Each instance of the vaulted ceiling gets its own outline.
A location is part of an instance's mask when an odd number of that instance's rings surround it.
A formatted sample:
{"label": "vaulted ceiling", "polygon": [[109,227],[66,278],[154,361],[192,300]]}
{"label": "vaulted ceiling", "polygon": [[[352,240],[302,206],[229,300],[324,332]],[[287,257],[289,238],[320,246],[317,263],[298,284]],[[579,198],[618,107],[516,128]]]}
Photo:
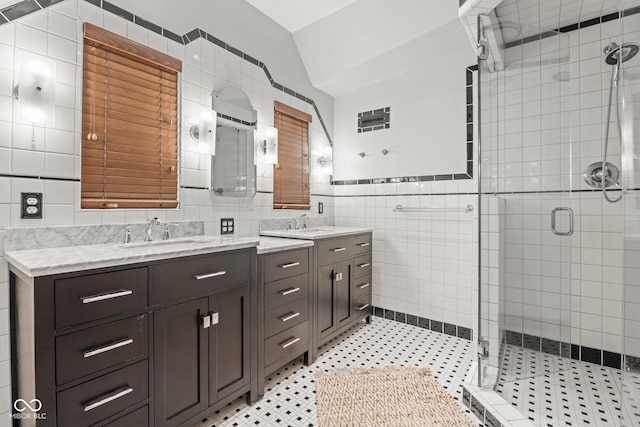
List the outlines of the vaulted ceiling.
{"label": "vaulted ceiling", "polygon": [[334,96],[340,95],[423,66],[461,50],[471,50],[471,45],[458,18],[458,1],[449,0],[246,0],[292,33],[299,52],[313,85]]}

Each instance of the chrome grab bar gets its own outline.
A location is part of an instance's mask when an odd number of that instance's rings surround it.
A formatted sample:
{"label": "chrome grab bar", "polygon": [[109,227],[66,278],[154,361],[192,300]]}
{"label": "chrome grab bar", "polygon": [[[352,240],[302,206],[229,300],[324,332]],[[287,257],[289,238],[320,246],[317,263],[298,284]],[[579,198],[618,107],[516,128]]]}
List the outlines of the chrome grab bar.
{"label": "chrome grab bar", "polygon": [[88,402],[84,407],[84,412],[87,412],[103,405],[110,402],[122,397],[132,392],[133,392],[133,388],[127,385],[112,391],[106,394],[96,400]]}
{"label": "chrome grab bar", "polygon": [[207,273],[209,274],[196,275],[193,277],[197,280],[201,280],[205,279],[219,276],[226,275],[226,271],[217,271],[219,272]]}
{"label": "chrome grab bar", "polygon": [[292,262],[290,263],[279,265],[279,267],[284,269],[300,265],[300,262]]}
{"label": "chrome grab bar", "polygon": [[84,304],[96,302],[120,297],[130,295],[134,292],[126,289],[122,289],[116,291],[107,293],[89,296],[81,297],[82,303]]}
{"label": "chrome grab bar", "polygon": [[[566,207],[559,207],[553,209],[551,213],[551,224],[552,232],[557,235],[562,236],[569,236],[573,234],[574,230],[574,220],[573,209]],[[569,216],[569,231],[558,231],[556,228],[556,214],[561,211],[568,212]]]}
{"label": "chrome grab bar", "polygon": [[300,313],[298,312],[292,312],[292,313],[279,319],[283,322],[285,322],[294,318],[300,315]]}
{"label": "chrome grab bar", "polygon": [[294,344],[299,341],[300,341],[301,338],[297,337],[294,337],[294,338],[284,343],[280,344],[280,346],[283,350],[284,349]]}
{"label": "chrome grab bar", "polygon": [[83,355],[84,358],[87,358],[95,356],[99,354],[107,352],[133,343],[135,341],[132,339],[127,337],[120,340],[114,342],[105,346],[96,348],[91,350],[85,351]]}
{"label": "chrome grab bar", "polygon": [[291,288],[286,290],[280,291],[278,292],[283,296],[285,296],[295,292],[300,291],[300,288],[296,288],[298,287],[294,288]]}

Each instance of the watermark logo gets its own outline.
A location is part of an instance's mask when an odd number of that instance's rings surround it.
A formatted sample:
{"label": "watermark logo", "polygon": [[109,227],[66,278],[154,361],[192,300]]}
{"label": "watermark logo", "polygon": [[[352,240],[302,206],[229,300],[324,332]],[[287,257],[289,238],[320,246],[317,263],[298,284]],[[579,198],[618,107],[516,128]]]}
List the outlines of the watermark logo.
{"label": "watermark logo", "polygon": [[42,420],[46,419],[46,412],[40,412],[43,406],[41,401],[36,398],[29,401],[20,398],[15,400],[13,406],[16,412],[12,413],[10,418],[17,419],[31,419]]}

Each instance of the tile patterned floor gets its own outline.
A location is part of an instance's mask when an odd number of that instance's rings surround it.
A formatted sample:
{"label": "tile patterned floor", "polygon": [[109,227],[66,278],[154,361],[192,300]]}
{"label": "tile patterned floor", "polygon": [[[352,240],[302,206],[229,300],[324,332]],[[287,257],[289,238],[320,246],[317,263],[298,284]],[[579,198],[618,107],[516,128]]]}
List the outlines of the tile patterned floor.
{"label": "tile patterned floor", "polygon": [[[504,350],[503,361],[496,390],[503,397],[537,425],[550,427],[563,426],[619,426],[623,394],[625,401],[625,426],[640,426],[640,411],[637,404],[640,393],[640,375],[627,373],[624,378],[620,370],[568,359],[514,346],[507,345]],[[532,372],[542,374],[534,377]]]}
{"label": "tile patterned floor", "polygon": [[[460,403],[462,395],[461,385],[468,371],[472,358],[470,341],[381,318],[375,317],[370,325],[360,324],[320,348],[318,359],[312,366],[307,367],[299,360],[285,367],[267,379],[264,399],[249,407],[241,397],[220,410],[212,417],[198,424],[197,427],[230,426],[290,426],[295,427],[316,425],[314,373],[318,371],[353,367],[402,366],[420,366],[429,367],[437,378]],[[481,426],[477,419],[464,408],[476,425]]]}

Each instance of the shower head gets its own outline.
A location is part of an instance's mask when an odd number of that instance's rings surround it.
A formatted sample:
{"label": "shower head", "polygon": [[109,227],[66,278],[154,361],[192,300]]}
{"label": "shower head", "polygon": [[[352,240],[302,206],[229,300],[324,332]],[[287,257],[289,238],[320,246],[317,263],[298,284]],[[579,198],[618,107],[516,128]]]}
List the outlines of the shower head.
{"label": "shower head", "polygon": [[625,43],[621,46],[617,45],[617,43],[613,42],[604,48],[603,53],[606,55],[605,62],[610,65],[615,65],[626,61],[632,58],[637,54],[640,49],[639,45],[635,43]]}

